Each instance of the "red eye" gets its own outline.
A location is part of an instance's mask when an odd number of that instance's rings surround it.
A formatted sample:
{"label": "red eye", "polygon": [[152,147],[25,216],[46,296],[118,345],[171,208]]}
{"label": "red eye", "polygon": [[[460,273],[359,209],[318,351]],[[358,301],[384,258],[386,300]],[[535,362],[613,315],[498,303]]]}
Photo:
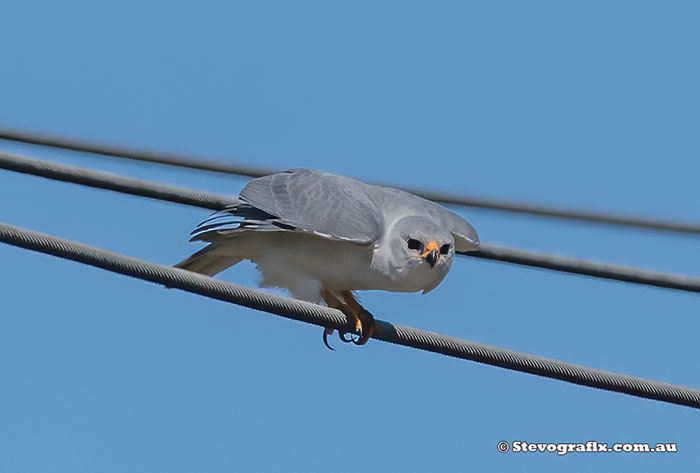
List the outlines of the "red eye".
{"label": "red eye", "polygon": [[452,245],[448,244],[447,244],[440,246],[440,252],[442,255],[446,255],[449,253],[450,247]]}
{"label": "red eye", "polygon": [[409,249],[414,250],[421,250],[423,246],[421,242],[417,240],[408,238],[410,239],[407,240],[407,245]]}

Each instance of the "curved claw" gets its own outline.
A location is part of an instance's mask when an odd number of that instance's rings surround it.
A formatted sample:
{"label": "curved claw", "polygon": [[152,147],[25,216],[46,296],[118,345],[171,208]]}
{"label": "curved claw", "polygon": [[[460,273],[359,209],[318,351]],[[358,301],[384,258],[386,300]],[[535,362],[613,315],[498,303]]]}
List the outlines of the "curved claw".
{"label": "curved claw", "polygon": [[356,345],[362,345],[366,344],[370,337],[359,337],[361,338],[354,339],[352,342]]}
{"label": "curved claw", "polygon": [[329,344],[328,339],[328,335],[332,335],[334,329],[330,328],[325,328],[323,334],[323,341],[325,345],[329,350],[334,351],[335,349]]}
{"label": "curved claw", "polygon": [[368,331],[364,334],[356,339],[352,340],[355,345],[362,345],[366,344],[373,334],[374,331],[372,326],[369,331]]}

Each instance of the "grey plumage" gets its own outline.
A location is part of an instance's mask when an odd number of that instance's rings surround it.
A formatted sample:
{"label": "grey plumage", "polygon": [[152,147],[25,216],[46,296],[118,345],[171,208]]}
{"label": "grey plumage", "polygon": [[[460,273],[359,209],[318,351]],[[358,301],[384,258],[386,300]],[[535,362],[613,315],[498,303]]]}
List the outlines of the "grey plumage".
{"label": "grey plumage", "polygon": [[392,217],[399,214],[422,216],[431,219],[454,235],[456,250],[467,251],[476,249],[480,242],[474,228],[462,218],[438,204],[398,189],[373,185],[332,173],[309,169],[296,169],[251,180],[240,193],[241,204],[228,208],[202,223],[193,233],[193,240],[210,241],[223,231],[253,229],[260,231],[293,230],[312,233],[329,238],[349,241],[361,244],[372,244],[381,237]]}
{"label": "grey plumage", "polygon": [[479,248],[478,234],[466,220],[435,203],[401,190],[373,185],[332,173],[307,169],[297,169],[258,178],[250,181],[240,193],[240,202],[215,214],[200,224],[192,233],[192,239],[211,243],[176,266],[212,276],[244,259],[254,262],[261,274],[261,286],[287,288],[296,298],[318,302],[329,292],[341,297],[349,291],[364,290],[382,290],[398,292],[429,292],[439,285],[450,269],[456,251],[470,251]]}

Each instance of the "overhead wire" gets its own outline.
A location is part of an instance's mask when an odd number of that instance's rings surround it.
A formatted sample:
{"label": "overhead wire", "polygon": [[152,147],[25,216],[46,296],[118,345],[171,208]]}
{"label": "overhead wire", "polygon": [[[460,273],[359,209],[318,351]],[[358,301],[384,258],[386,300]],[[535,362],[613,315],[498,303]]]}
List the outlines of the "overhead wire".
{"label": "overhead wire", "polygon": [[13,154],[0,151],[0,169],[7,170],[70,183],[127,194],[218,211],[239,201],[235,197],[193,190],[132,178],[121,176],[115,173],[91,170],[75,166],[67,165]]}
{"label": "overhead wire", "polygon": [[[347,330],[350,323],[344,314],[337,310],[244,287],[187,271],[141,260],[50,235],[17,227],[0,222],[0,241],[18,247],[82,263],[109,271],[215,299],[240,305],[323,327]],[[386,342],[535,375],[629,395],[700,409],[700,390],[592,368],[461,339],[377,320],[373,338]]]}
{"label": "overhead wire", "polygon": [[[565,219],[652,230],[692,234],[700,234],[700,223],[656,218],[649,218],[598,211],[591,211],[547,205],[519,202],[487,197],[406,187],[402,188],[427,199],[447,204]],[[274,169],[174,153],[162,152],[100,143],[86,140],[61,137],[48,134],[0,127],[0,139],[113,157],[187,168],[205,171],[251,177],[258,177],[279,171]]]}
{"label": "overhead wire", "polygon": [[604,279],[697,293],[700,293],[700,278],[691,276],[663,272],[593,261],[519,249],[498,245],[489,245],[483,244],[478,251],[460,254],[465,256],[496,261],[585,276]]}
{"label": "overhead wire", "polygon": [[[0,168],[16,172],[107,190],[218,211],[239,202],[235,197],[193,190],[121,176],[117,174],[91,170],[17,155],[0,151]],[[461,254],[465,256],[508,263],[537,268],[624,282],[697,293],[700,292],[700,278],[691,276],[681,275],[566,257],[482,243],[480,250]]]}

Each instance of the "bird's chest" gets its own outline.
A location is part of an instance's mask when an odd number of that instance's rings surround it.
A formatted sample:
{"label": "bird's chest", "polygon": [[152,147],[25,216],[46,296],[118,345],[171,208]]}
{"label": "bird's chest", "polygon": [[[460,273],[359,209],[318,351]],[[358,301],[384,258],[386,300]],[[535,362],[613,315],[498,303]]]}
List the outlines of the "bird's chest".
{"label": "bird's chest", "polygon": [[409,263],[397,264],[395,258],[387,257],[380,253],[375,254],[372,262],[370,268],[375,278],[374,281],[378,288],[384,290],[398,292],[404,292],[429,291],[435,288],[443,280],[447,273],[448,267],[438,267],[432,268],[427,262],[416,260]]}
{"label": "bird's chest", "polygon": [[334,241],[330,242],[319,239],[308,239],[309,245],[302,239],[289,239],[282,244],[273,246],[267,251],[253,259],[258,264],[258,268],[267,281],[283,281],[303,279],[313,279],[321,281],[324,286],[338,289],[351,290],[373,278],[373,272],[370,267],[372,259],[372,248],[350,243]]}
{"label": "bird's chest", "polygon": [[312,279],[320,281],[326,287],[342,290],[383,290],[397,292],[412,292],[432,289],[440,283],[445,275],[439,268],[432,268],[426,263],[418,262],[414,265],[399,265],[370,246],[363,246],[349,243],[314,241],[312,245],[298,244],[293,240],[281,245],[272,246],[264,254],[254,259],[265,280],[270,284],[286,287],[294,285],[299,279]]}

